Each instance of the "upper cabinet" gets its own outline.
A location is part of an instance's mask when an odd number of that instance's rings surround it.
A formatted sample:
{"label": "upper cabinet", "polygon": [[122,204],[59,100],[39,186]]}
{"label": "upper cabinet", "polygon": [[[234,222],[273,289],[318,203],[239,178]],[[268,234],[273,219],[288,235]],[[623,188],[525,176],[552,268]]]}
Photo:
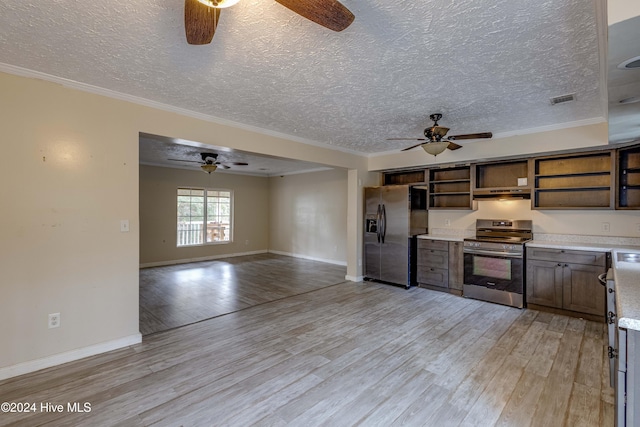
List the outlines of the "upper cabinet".
{"label": "upper cabinet", "polygon": [[420,170],[411,171],[389,172],[385,172],[383,175],[383,185],[401,185],[408,184],[425,183],[425,170],[424,169]]}
{"label": "upper cabinet", "polygon": [[471,190],[472,187],[471,182],[472,175],[470,166],[464,166],[429,169],[429,209],[472,209]]}
{"label": "upper cabinet", "polygon": [[431,209],[475,209],[474,199],[531,198],[531,208],[540,210],[565,209],[640,209],[640,143],[631,145],[627,144],[615,149],[606,149],[595,151],[566,153],[522,159],[510,159],[472,164],[449,165],[418,170],[385,172],[383,176],[384,185],[405,184],[416,184],[422,191],[428,188],[428,197],[422,196],[421,203]]}
{"label": "upper cabinet", "polygon": [[617,180],[616,209],[640,209],[640,147],[632,147],[634,148],[620,149],[617,153]]}
{"label": "upper cabinet", "polygon": [[601,152],[545,157],[535,159],[534,176],[535,183],[534,188],[533,208],[540,209],[609,209],[613,207],[614,169],[614,159],[610,150]]}
{"label": "upper cabinet", "polygon": [[475,167],[475,184],[473,192],[473,196],[478,199],[487,198],[507,198],[511,197],[530,198],[529,171],[529,160],[518,160],[516,161],[504,161],[492,163],[478,164]]}

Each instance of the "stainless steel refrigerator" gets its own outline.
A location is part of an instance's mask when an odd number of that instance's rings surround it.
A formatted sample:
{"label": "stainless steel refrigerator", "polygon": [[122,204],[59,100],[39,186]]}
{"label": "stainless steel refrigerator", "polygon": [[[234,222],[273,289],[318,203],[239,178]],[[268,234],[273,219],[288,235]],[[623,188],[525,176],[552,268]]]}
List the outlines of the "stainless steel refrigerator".
{"label": "stainless steel refrigerator", "polygon": [[364,275],[366,280],[375,280],[404,286],[408,289],[415,281],[416,235],[427,233],[427,226],[428,214],[426,207],[426,187],[401,185],[388,185],[390,186],[365,187],[364,261]]}

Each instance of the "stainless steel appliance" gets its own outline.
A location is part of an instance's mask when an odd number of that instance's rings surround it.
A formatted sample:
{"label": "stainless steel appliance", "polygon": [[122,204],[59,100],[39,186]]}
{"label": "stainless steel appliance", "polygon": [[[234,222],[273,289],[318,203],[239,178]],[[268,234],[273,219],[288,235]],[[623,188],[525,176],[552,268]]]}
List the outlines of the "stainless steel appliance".
{"label": "stainless steel appliance", "polygon": [[528,220],[511,220],[477,219],[476,224],[476,237],[464,239],[464,273],[463,296],[488,301],[520,308],[524,307],[524,281],[525,275],[524,244],[532,238],[532,222]]}
{"label": "stainless steel appliance", "polygon": [[388,185],[390,186],[365,187],[364,261],[364,274],[366,280],[375,280],[404,286],[408,289],[415,281],[416,235],[427,233],[426,187],[403,185]]}

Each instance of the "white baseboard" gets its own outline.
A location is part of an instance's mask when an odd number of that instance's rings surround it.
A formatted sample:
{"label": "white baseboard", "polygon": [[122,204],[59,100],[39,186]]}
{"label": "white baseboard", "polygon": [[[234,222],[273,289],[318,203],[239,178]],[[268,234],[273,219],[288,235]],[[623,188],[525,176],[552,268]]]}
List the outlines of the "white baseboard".
{"label": "white baseboard", "polygon": [[142,334],[136,334],[110,341],[62,353],[2,368],[0,368],[0,380],[6,379],[25,374],[87,357],[114,350],[132,345],[138,344],[142,342]]}
{"label": "white baseboard", "polygon": [[361,282],[364,280],[364,276],[356,276],[347,275],[345,276],[345,280],[346,280],[354,282]]}
{"label": "white baseboard", "polygon": [[225,258],[250,255],[263,254],[269,252],[266,250],[260,250],[256,251],[252,251],[239,253],[224,254],[193,258],[185,259],[174,260],[155,262],[146,263],[140,264],[139,268],[145,268],[152,267],[173,265],[189,263],[194,262],[207,261]]}
{"label": "white baseboard", "polygon": [[287,256],[315,261],[323,262],[343,266],[347,266],[346,262],[315,257],[299,254],[295,254],[282,251],[271,250],[267,251],[270,253]]}

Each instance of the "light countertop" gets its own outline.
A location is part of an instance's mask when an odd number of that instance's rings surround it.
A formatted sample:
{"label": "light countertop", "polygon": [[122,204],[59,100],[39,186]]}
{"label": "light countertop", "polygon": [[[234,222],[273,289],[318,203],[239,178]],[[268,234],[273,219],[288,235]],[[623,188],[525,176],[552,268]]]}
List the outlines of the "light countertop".
{"label": "light countertop", "polygon": [[417,238],[422,239],[433,240],[454,241],[461,242],[465,239],[461,236],[453,235],[441,235],[425,234],[421,234],[423,235],[418,235]]}
{"label": "light countertop", "polygon": [[629,329],[640,331],[640,263],[619,261],[618,258],[618,253],[636,253],[640,255],[640,249],[636,248],[635,250],[623,249],[614,249],[612,255],[612,264],[615,282],[616,298],[616,308],[618,319],[618,327]]}

